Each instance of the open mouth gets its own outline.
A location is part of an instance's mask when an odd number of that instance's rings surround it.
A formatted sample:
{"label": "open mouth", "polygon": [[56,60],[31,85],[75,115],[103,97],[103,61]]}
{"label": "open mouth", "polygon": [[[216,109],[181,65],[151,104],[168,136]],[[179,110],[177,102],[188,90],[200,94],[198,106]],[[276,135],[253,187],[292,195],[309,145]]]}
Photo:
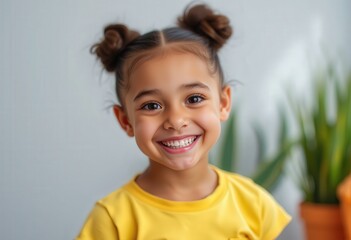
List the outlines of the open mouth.
{"label": "open mouth", "polygon": [[199,136],[193,136],[178,140],[161,141],[160,143],[166,147],[174,149],[183,148],[190,146],[198,137]]}

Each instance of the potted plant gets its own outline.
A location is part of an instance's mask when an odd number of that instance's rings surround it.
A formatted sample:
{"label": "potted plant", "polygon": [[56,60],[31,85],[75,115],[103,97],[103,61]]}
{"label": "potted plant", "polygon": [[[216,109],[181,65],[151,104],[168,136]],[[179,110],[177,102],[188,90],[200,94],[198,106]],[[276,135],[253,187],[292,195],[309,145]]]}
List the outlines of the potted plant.
{"label": "potted plant", "polygon": [[341,206],[342,215],[344,224],[344,227],[346,231],[346,239],[351,239],[351,173],[338,187],[338,196],[340,200]]}
{"label": "potted plant", "polygon": [[[254,172],[251,177],[255,182],[263,187],[268,191],[272,192],[278,184],[280,179],[283,174],[284,165],[288,158],[287,157],[295,144],[296,140],[294,141],[288,139],[288,135],[287,117],[282,107],[281,106],[279,113],[279,129],[277,139],[277,146],[276,151],[272,154],[267,154],[267,137],[262,127],[256,123],[253,128],[255,135],[257,155],[255,162],[255,167]],[[238,111],[233,111],[230,116],[224,129],[224,133],[219,146],[219,152],[218,161],[213,163],[225,170],[236,172],[240,171],[237,167],[239,149],[237,139],[238,139],[237,122],[237,115]]]}
{"label": "potted plant", "polygon": [[294,101],[290,95],[290,102],[293,108],[294,116],[298,125],[300,135],[298,144],[302,157],[299,167],[299,186],[302,190],[304,199],[300,205],[300,214],[305,224],[305,228],[307,239],[345,239],[345,235],[342,223],[339,204],[339,200],[337,197],[337,187],[351,171],[351,71],[342,76],[337,72],[336,65],[330,64],[327,67],[318,69],[312,73],[313,90],[312,97],[313,104],[309,107],[301,102]]}

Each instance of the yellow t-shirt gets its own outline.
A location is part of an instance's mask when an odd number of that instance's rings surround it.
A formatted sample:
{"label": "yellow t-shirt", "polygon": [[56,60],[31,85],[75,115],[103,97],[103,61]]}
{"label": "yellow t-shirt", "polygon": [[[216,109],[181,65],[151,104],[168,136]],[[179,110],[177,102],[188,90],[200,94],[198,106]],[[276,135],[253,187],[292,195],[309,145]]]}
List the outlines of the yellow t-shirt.
{"label": "yellow t-shirt", "polygon": [[78,240],[162,240],[207,240],[250,239],[271,240],[276,238],[288,223],[291,218],[275,200],[262,188],[249,179],[239,175],[226,172],[217,168],[213,167],[218,176],[219,184],[212,194],[201,200],[186,202],[171,201],[154,196],[142,190],[136,183],[134,179],[121,188],[97,202],[87,219],[77,239]]}

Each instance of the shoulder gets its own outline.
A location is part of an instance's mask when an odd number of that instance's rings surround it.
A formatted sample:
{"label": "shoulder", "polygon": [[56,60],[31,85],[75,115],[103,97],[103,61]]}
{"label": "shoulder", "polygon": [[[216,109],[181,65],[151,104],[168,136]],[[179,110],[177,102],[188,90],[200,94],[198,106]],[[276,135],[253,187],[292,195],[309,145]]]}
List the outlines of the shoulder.
{"label": "shoulder", "polygon": [[[121,187],[96,202],[85,221],[84,225],[81,229],[79,234],[76,239],[82,240],[93,239],[118,239],[118,227],[117,222],[115,216],[118,209],[120,205],[121,199],[126,198],[122,196],[125,195],[123,189],[125,187]],[[115,203],[113,202],[118,201]]]}
{"label": "shoulder", "polygon": [[127,183],[123,185],[119,188],[110,193],[99,200],[97,202],[98,205],[102,206],[107,209],[110,214],[112,214],[115,210],[121,206],[122,206],[122,208],[127,204],[128,204],[133,197],[128,190],[128,189],[134,180],[135,179],[131,180]]}
{"label": "shoulder", "polygon": [[97,201],[90,213],[77,239],[135,239],[134,235],[137,231],[135,224],[136,219],[134,214],[132,214],[133,210],[133,205],[135,205],[136,200],[135,199],[128,189],[133,183],[134,179],[128,183],[119,188]]}
{"label": "shoulder", "polygon": [[223,184],[226,184],[228,188],[237,191],[251,195],[249,194],[256,195],[261,193],[262,187],[258,185],[251,179],[242,175],[230,172],[217,168],[215,168],[215,169],[219,176],[220,181],[223,181]]}
{"label": "shoulder", "polygon": [[238,183],[242,184],[247,187],[256,187],[256,185],[253,181],[253,180],[245,176],[238,174],[234,173],[219,169],[218,172],[222,174],[228,182],[233,183],[233,184]]}
{"label": "shoulder", "polygon": [[258,228],[260,239],[275,239],[285,227],[290,222],[291,218],[269,192],[249,178],[238,174],[228,172],[220,169],[216,169],[221,179],[227,186],[228,193],[238,206],[240,210],[248,219],[252,217],[251,222],[256,222],[254,228]]}
{"label": "shoulder", "polygon": [[240,199],[250,203],[250,205],[257,204],[261,208],[267,207],[271,207],[277,205],[279,205],[268,191],[261,186],[257,184],[251,179],[247,177],[234,173],[228,172],[217,168],[218,175],[219,174],[221,179],[227,187],[228,191],[231,191],[236,197],[240,196]]}

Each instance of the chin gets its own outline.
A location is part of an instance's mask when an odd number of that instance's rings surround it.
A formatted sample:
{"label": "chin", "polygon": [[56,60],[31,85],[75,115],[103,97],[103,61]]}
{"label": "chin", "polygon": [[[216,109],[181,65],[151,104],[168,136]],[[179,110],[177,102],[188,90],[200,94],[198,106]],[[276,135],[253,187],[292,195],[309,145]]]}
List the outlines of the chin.
{"label": "chin", "polygon": [[173,162],[168,164],[164,164],[164,166],[175,171],[182,171],[190,169],[196,166],[196,165],[200,162],[191,160],[192,161],[184,161],[180,162],[180,161],[175,163]]}

